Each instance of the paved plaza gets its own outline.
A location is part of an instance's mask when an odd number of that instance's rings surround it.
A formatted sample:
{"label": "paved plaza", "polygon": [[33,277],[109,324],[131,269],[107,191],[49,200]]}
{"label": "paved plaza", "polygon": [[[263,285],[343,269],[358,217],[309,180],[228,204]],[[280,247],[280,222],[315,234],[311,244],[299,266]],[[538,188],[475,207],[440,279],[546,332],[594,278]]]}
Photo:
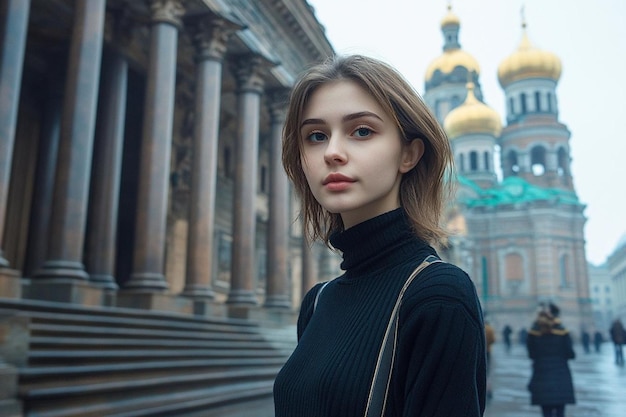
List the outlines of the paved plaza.
{"label": "paved plaza", "polygon": [[[570,362],[576,394],[577,404],[565,406],[566,417],[626,417],[626,367],[619,367],[614,364],[613,343],[603,343],[600,353],[584,354],[581,346],[575,346],[577,358]],[[505,351],[503,344],[497,342],[493,347],[493,367],[490,378],[494,397],[488,402],[485,417],[523,417],[542,416],[539,406],[530,406],[530,394],[526,387],[531,375],[531,364],[524,346],[514,345],[508,355]]]}

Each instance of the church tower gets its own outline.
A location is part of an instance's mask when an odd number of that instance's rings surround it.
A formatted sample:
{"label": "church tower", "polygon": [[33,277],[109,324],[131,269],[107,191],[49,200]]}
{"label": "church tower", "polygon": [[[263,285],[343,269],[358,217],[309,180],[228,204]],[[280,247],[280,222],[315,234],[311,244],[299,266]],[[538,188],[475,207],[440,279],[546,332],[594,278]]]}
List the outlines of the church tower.
{"label": "church tower", "polygon": [[480,68],[478,63],[474,57],[462,49],[459,40],[460,20],[452,11],[448,4],[448,12],[441,22],[441,29],[444,39],[443,53],[428,65],[425,75],[425,86],[424,99],[426,103],[434,112],[441,125],[449,112],[463,103],[466,96],[466,85],[468,81],[474,82],[474,94],[479,100],[483,100],[479,80]]}
{"label": "church tower", "polygon": [[[458,36],[460,21],[449,8],[441,24],[445,41],[443,54],[431,63],[425,77],[425,102],[433,109],[449,137],[454,154],[457,173],[457,194],[446,215],[446,225],[451,234],[442,256],[466,270],[475,282],[485,311],[495,326],[500,328],[507,324],[516,329],[527,327],[540,303],[555,302],[560,306],[573,332],[587,325],[591,315],[584,239],[585,209],[574,190],[570,166],[570,132],[559,119],[556,89],[561,73],[561,61],[555,54],[535,48],[529,41],[525,23],[522,24],[522,38],[518,48],[499,65],[497,76],[505,94],[506,114],[504,128],[499,114],[483,102],[478,82],[479,70],[478,63],[459,47]],[[499,144],[500,160],[493,158]],[[502,179],[495,174],[501,171]]]}
{"label": "church tower", "polygon": [[474,182],[482,188],[490,188],[496,185],[497,179],[494,163],[494,153],[496,145],[496,139],[499,135],[501,130],[501,123],[499,113],[477,99],[474,93],[474,83],[468,83],[466,99],[463,104],[450,112],[446,117],[444,123],[444,128],[451,142],[458,174]]}
{"label": "church tower", "polygon": [[498,79],[504,91],[506,99],[506,125],[500,139],[503,177],[518,176],[537,186],[558,188],[573,191],[570,161],[569,130],[558,119],[558,105],[556,89],[561,73],[561,61],[555,54],[535,48],[530,42],[524,21],[522,25],[522,39],[516,51],[501,62],[498,71]]}

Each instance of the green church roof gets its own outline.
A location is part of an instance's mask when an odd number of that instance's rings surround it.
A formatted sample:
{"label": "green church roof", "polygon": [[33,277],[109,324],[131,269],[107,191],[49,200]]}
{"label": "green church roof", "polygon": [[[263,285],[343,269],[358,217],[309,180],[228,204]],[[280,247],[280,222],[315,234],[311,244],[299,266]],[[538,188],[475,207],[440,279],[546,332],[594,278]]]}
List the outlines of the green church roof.
{"label": "green church roof", "polygon": [[530,202],[545,201],[557,202],[562,204],[577,205],[582,205],[574,192],[555,188],[544,188],[534,185],[519,177],[508,177],[494,187],[487,189],[482,189],[475,183],[465,177],[458,175],[457,180],[461,188],[469,189],[470,193],[460,193],[459,202],[470,208],[477,207],[492,207]]}

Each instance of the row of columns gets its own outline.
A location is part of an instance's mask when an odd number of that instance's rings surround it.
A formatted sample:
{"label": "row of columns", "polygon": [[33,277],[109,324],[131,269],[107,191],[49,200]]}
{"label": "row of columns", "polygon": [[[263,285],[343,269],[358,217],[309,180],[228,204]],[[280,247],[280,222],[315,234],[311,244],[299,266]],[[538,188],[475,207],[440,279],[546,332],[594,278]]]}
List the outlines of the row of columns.
{"label": "row of columns", "polygon": [[[106,0],[77,1],[59,135],[46,135],[52,142],[41,146],[58,151],[58,160],[46,166],[55,168],[54,192],[50,194],[52,207],[46,227],[48,242],[41,267],[32,274],[32,281],[88,282],[102,288],[117,289],[114,273],[116,232],[127,93],[128,61],[116,51],[106,51],[102,67],[103,89],[99,92]],[[181,0],[148,0],[151,8],[151,33],[137,206],[133,273],[124,288],[144,292],[164,292],[168,287],[164,274],[169,177],[173,125],[178,34],[185,11]],[[222,70],[228,38],[241,27],[232,22],[209,14],[189,21],[197,53],[195,119],[185,287],[182,294],[199,299],[213,299],[211,281]],[[254,277],[257,160],[261,98],[264,93],[264,62],[257,56],[243,58],[237,65],[239,127],[236,149],[231,287],[227,303],[256,305]],[[30,3],[23,0],[8,0],[0,72],[0,239],[6,219],[7,198]],[[288,184],[280,163],[281,133],[284,117],[285,91],[268,92],[271,121],[271,180],[266,307],[291,307],[287,277],[288,229]],[[3,244],[0,240],[0,269],[11,267],[2,254]]]}

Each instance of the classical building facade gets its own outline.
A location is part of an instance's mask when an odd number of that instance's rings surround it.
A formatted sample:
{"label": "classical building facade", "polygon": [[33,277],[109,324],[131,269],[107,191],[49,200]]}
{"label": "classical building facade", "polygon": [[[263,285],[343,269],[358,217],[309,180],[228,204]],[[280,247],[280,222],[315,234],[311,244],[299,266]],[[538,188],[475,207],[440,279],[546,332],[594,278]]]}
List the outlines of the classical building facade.
{"label": "classical building facade", "polygon": [[522,30],[522,39],[517,49],[500,63],[497,76],[506,98],[506,112],[504,126],[499,114],[484,103],[479,82],[480,69],[476,60],[461,48],[459,40],[460,19],[449,9],[441,24],[444,40],[443,54],[432,62],[425,75],[425,99],[443,125],[452,143],[459,179],[457,199],[449,211],[449,227],[455,234],[451,237],[447,255],[466,269],[475,281],[486,312],[495,325],[502,327],[508,324],[517,329],[529,326],[537,309],[542,303],[555,302],[561,307],[565,322],[575,331],[592,323],[583,229],[585,224],[584,205],[579,201],[574,188],[570,165],[569,129],[559,120],[556,88],[561,72],[561,62],[556,55],[536,48],[530,43],[524,23]]}
{"label": "classical building facade", "polygon": [[614,307],[613,311],[615,316],[613,318],[619,318],[624,322],[626,322],[626,235],[623,235],[613,251],[607,259],[606,266],[612,281],[612,285],[614,302]]}
{"label": "classical building facade", "polygon": [[[280,162],[281,134],[287,95],[300,70],[335,53],[311,7],[304,1],[272,0],[6,0],[1,4],[0,109],[0,307],[2,311],[0,349],[0,415],[55,412],[60,415],[100,415],[134,409],[185,410],[194,402],[199,410],[242,399],[271,397],[271,382],[287,351],[268,347],[255,319],[271,311],[291,312],[302,291],[313,283],[318,248],[302,250],[290,190]],[[147,387],[159,393],[158,369],[170,366],[172,378],[181,378],[169,405],[157,404]],[[237,354],[224,369],[205,368],[231,350],[252,348],[257,350]],[[58,366],[56,379],[38,367],[38,363]],[[175,347],[198,349],[184,358],[177,356]],[[274,363],[273,368],[255,369],[254,362]],[[218,386],[230,384],[232,394],[219,393]],[[192,378],[191,366],[205,373]],[[188,358],[208,358],[191,365]]]}

